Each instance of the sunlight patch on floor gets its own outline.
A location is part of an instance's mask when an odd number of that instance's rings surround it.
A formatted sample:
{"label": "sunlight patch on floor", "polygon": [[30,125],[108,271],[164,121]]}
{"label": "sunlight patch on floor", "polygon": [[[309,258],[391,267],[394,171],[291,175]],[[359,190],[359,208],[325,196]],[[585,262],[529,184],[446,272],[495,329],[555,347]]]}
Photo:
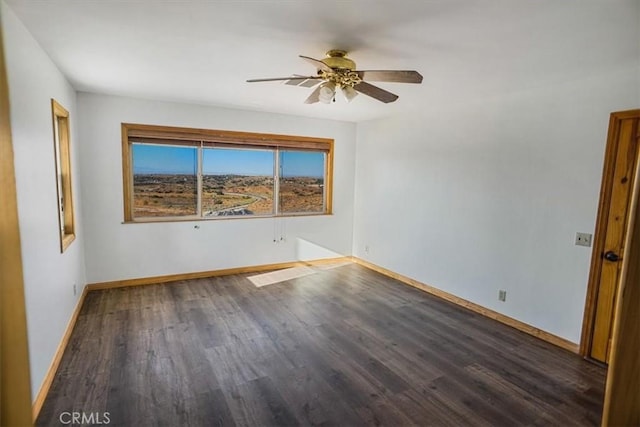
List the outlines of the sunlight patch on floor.
{"label": "sunlight patch on floor", "polygon": [[313,274],[317,272],[328,270],[346,265],[352,264],[352,261],[342,261],[334,263],[325,263],[317,265],[309,266],[294,267],[275,271],[256,275],[247,277],[256,287],[261,287],[294,279],[297,278]]}

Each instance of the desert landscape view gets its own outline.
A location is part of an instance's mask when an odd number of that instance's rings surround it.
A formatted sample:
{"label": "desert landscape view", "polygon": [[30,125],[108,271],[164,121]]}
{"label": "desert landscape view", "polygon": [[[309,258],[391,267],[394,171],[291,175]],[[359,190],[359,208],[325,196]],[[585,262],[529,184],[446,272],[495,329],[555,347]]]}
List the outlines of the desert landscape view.
{"label": "desert landscape view", "polygon": [[[202,189],[202,217],[245,215],[270,215],[274,213],[273,198],[274,178],[269,176],[221,175],[204,175]],[[134,218],[146,217],[197,216],[197,177],[192,174],[134,174]],[[280,181],[280,213],[300,213],[323,212],[323,201],[324,183],[322,178],[308,177],[282,177]]]}

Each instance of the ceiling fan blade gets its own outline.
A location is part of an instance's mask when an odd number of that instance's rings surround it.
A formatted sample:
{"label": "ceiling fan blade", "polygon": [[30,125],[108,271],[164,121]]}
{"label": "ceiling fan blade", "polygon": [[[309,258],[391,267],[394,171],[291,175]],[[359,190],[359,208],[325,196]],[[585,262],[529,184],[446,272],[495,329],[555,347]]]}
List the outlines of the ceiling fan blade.
{"label": "ceiling fan blade", "polygon": [[281,77],[271,78],[249,79],[245,81],[247,82],[262,82],[277,81],[294,80],[298,80],[302,81],[308,79],[319,79],[322,77],[316,76],[291,76],[289,77]]}
{"label": "ceiling fan blade", "polygon": [[305,101],[305,104],[311,104],[319,102],[320,98],[319,97],[322,86],[318,86],[310,95]]}
{"label": "ceiling fan blade", "polygon": [[305,87],[309,87],[307,88],[313,87],[320,83],[323,80],[320,78],[316,78],[318,79],[308,79],[298,85],[298,86]]}
{"label": "ceiling fan blade", "polygon": [[299,55],[299,56],[312,64],[319,70],[325,71],[328,72],[334,72],[331,68],[321,61],[313,58],[301,55]]}
{"label": "ceiling fan blade", "polygon": [[353,87],[357,91],[380,101],[384,103],[388,103],[393,102],[398,99],[398,95],[392,93],[363,81]]}
{"label": "ceiling fan blade", "polygon": [[290,85],[305,87],[312,87],[318,84],[323,79],[319,76],[314,77],[310,77],[304,76],[296,75],[284,83]]}
{"label": "ceiling fan blade", "polygon": [[361,79],[368,81],[394,82],[405,83],[421,83],[423,79],[422,75],[416,71],[412,70],[363,70],[357,72]]}

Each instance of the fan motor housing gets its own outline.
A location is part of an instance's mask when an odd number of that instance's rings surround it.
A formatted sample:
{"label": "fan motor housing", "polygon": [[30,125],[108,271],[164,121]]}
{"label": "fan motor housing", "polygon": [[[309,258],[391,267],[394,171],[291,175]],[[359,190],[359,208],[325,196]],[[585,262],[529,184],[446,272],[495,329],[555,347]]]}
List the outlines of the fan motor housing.
{"label": "fan motor housing", "polygon": [[322,59],[322,62],[331,68],[337,70],[355,70],[356,66],[355,62],[350,59],[346,58],[347,51],[335,49],[327,52],[327,58]]}

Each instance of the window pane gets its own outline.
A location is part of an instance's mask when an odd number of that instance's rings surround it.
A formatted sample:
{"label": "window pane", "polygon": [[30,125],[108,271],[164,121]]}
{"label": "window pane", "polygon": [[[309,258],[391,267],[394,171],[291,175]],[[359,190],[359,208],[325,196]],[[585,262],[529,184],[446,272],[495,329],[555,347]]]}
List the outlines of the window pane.
{"label": "window pane", "polygon": [[180,147],[161,145],[139,144],[133,144],[134,202],[134,217],[188,216],[197,214],[197,147]]}
{"label": "window pane", "polygon": [[281,171],[279,191],[280,201],[280,213],[319,213],[324,212],[325,166],[325,154],[321,152],[301,151],[280,151],[280,167]]}
{"label": "window pane", "polygon": [[60,231],[64,237],[65,231],[64,204],[64,193],[63,184],[62,167],[60,155],[61,150],[60,137],[60,118],[56,116],[53,121],[54,127],[55,158],[56,164],[58,196],[59,197],[58,204],[58,210]]}
{"label": "window pane", "polygon": [[273,185],[274,153],[270,150],[206,148],[203,152],[203,216],[260,215],[273,214]]}

